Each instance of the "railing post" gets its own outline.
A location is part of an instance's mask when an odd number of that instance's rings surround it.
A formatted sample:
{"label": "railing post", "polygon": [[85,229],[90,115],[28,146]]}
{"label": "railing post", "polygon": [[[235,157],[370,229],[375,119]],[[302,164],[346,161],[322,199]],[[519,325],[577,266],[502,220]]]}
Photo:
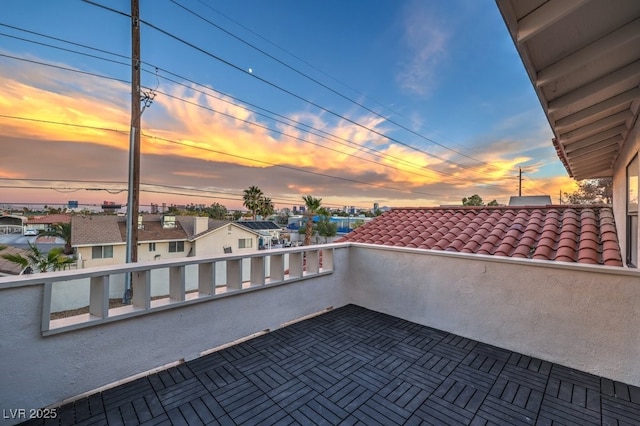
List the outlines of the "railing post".
{"label": "railing post", "polygon": [[297,278],[303,276],[303,252],[294,252],[289,254],[289,278]]}
{"label": "railing post", "polygon": [[104,276],[96,276],[90,278],[90,300],[89,311],[90,315],[96,316],[100,318],[107,318],[109,309],[109,275]]}
{"label": "railing post", "polygon": [[198,290],[199,294],[210,295],[215,295],[215,262],[210,263],[203,263],[198,265]]}
{"label": "railing post", "polygon": [[132,288],[133,290],[132,305],[137,308],[149,309],[151,300],[150,278],[150,274],[148,270],[144,271],[132,272]]}
{"label": "railing post", "polygon": [[284,279],[284,254],[279,254],[275,255],[270,255],[270,283],[281,281]]}
{"label": "railing post", "polygon": [[319,269],[319,254],[318,250],[312,250],[306,252],[306,274],[313,274],[318,273]]}
{"label": "railing post", "polygon": [[334,249],[332,248],[330,249],[322,249],[321,270],[324,271],[333,271],[334,269]]}
{"label": "railing post", "polygon": [[250,277],[251,285],[265,285],[265,270],[264,255],[259,257],[251,257],[251,272]]}
{"label": "railing post", "polygon": [[242,259],[234,259],[230,260],[227,260],[226,269],[226,276],[227,289],[239,290],[242,289]]}
{"label": "railing post", "polygon": [[41,321],[41,331],[44,332],[50,330],[51,303],[52,293],[52,282],[45,282],[43,288],[43,305]]}
{"label": "railing post", "polygon": [[185,299],[186,284],[185,283],[185,268],[186,267],[182,266],[169,267],[169,296],[171,301],[184,301]]}

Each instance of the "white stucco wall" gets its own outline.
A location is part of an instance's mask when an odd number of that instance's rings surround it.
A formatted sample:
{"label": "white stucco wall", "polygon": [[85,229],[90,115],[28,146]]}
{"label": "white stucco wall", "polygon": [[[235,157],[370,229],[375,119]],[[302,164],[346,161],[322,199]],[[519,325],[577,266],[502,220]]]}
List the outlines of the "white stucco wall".
{"label": "white stucco wall", "polygon": [[570,264],[546,261],[527,261],[497,257],[436,252],[427,256],[420,250],[384,248],[378,247],[374,249],[352,247],[350,254],[350,300],[361,306],[494,345],[634,385],[640,385],[640,331],[640,272],[632,269]]}
{"label": "white stucco wall", "polygon": [[[640,150],[640,123],[637,121],[619,155],[614,166],[613,193],[613,207],[616,224],[623,260],[626,264],[627,242],[627,237],[626,204],[627,200],[626,193],[627,189],[626,176],[626,170],[628,165],[633,158]],[[640,254],[640,238],[638,238],[639,252]]]}
{"label": "white stucco wall", "polygon": [[[258,249],[258,236],[255,234],[237,225],[231,223],[216,230],[197,239],[195,243],[195,256],[213,256],[223,254],[225,246],[232,247],[232,254],[237,254],[253,252]],[[251,247],[242,249],[238,247],[238,239],[251,239],[252,243]]]}

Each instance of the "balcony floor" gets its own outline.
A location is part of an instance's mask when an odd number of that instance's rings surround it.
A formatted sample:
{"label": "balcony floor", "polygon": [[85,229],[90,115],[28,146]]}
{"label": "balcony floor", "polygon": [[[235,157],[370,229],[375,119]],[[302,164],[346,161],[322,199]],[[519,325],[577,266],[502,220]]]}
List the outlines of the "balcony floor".
{"label": "balcony floor", "polygon": [[355,306],[349,305],[166,370],[60,407],[56,421],[48,424],[110,424],[189,424],[358,424],[362,425],[467,424],[541,424],[640,424],[640,388],[627,385],[488,345]]}

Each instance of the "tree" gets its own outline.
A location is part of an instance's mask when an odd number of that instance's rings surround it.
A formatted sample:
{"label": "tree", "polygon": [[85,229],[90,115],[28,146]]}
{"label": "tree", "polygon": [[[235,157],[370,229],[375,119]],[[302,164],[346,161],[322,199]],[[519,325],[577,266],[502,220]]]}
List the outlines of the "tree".
{"label": "tree", "polygon": [[479,195],[475,194],[466,199],[466,197],[462,199],[463,206],[484,206],[484,203],[482,199]]}
{"label": "tree", "polygon": [[[462,199],[463,206],[485,206],[483,199],[482,199],[479,195],[475,194],[466,199],[466,197]],[[486,205],[489,206],[499,206],[498,202],[494,199]]]}
{"label": "tree", "polygon": [[583,180],[578,183],[578,189],[572,193],[564,193],[564,196],[569,204],[612,204],[613,188],[612,178],[599,178],[597,179],[591,179]]}
{"label": "tree", "polygon": [[206,212],[210,218],[218,220],[223,220],[227,217],[228,211],[226,207],[216,202],[217,203],[213,203],[210,207],[206,209]]}
{"label": "tree", "polygon": [[325,238],[325,243],[327,242],[327,238],[337,236],[337,224],[330,221],[330,217],[327,215],[322,215],[316,225],[316,230],[319,235]]}
{"label": "tree", "polygon": [[263,196],[258,199],[258,202],[257,213],[264,218],[274,213],[275,210],[274,205],[271,199],[267,197]]}
{"label": "tree", "polygon": [[310,245],[313,232],[313,217],[318,211],[321,207],[321,203],[322,199],[317,198],[307,195],[302,197],[306,207],[305,216],[307,216],[306,230],[305,233],[304,245]]}
{"label": "tree", "polygon": [[244,189],[243,200],[243,204],[247,209],[251,211],[253,220],[255,220],[257,212],[259,208],[259,201],[264,195],[261,189],[256,186],[252,186],[245,190]]}
{"label": "tree", "polygon": [[52,226],[50,230],[42,231],[39,235],[56,237],[61,239],[65,241],[65,246],[63,252],[64,254],[68,255],[73,253],[73,249],[71,245],[71,223],[57,223]]}
{"label": "tree", "polygon": [[64,255],[62,248],[54,248],[45,253],[36,246],[28,243],[29,247],[28,252],[25,256],[18,254],[6,254],[2,255],[2,258],[21,266],[22,270],[25,270],[30,267],[35,271],[42,272],[63,270],[65,266],[74,262],[72,259]]}

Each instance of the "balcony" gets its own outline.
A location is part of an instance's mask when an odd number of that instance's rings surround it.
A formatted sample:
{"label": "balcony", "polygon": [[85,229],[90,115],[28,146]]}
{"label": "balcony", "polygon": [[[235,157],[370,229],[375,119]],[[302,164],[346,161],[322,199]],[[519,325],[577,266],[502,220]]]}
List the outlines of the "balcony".
{"label": "balcony", "polygon": [[[634,424],[640,422],[640,338],[639,327],[640,273],[631,269],[502,258],[361,244],[333,244],[209,258],[193,258],[0,279],[1,378],[10,386],[0,386],[4,422],[11,424],[25,420],[33,409],[53,406],[59,424],[143,422],[205,423],[216,418],[222,423],[356,423],[411,424],[425,421],[440,424],[533,424],[553,421],[596,424],[615,422]],[[126,272],[133,274],[134,300],[131,306],[109,308],[108,300]],[[60,294],[85,300],[89,313],[54,320],[51,313],[61,308]]]}

